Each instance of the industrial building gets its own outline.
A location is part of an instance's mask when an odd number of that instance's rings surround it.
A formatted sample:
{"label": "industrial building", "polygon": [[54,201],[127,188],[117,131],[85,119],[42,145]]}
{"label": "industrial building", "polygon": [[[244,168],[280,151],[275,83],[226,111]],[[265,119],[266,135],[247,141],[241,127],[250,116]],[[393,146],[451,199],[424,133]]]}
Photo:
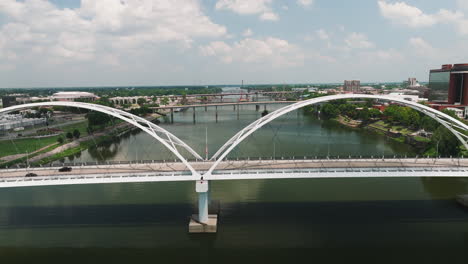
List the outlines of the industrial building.
{"label": "industrial building", "polygon": [[46,123],[46,119],[44,118],[23,118],[23,116],[19,114],[11,114],[7,115],[1,115],[0,118],[0,131],[5,131],[17,128],[22,128],[29,127],[37,125],[41,125]]}

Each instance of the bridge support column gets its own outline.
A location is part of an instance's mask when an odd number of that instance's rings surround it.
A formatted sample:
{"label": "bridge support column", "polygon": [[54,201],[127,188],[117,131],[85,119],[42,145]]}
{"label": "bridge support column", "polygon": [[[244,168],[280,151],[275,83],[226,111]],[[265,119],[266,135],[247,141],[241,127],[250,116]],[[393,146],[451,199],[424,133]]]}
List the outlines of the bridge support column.
{"label": "bridge support column", "polygon": [[196,121],[196,114],[195,107],[193,107],[193,122],[195,125]]}
{"label": "bridge support column", "polygon": [[171,108],[171,124],[175,123],[174,122],[174,110],[175,109]]}
{"label": "bridge support column", "polygon": [[205,180],[200,180],[196,182],[196,191],[198,194],[198,215],[192,215],[189,225],[189,233],[217,233],[217,214],[209,215],[208,211],[209,205],[209,182]]}
{"label": "bridge support column", "polygon": [[218,108],[219,107],[215,106],[215,114],[216,124],[218,121]]}
{"label": "bridge support column", "polygon": [[239,112],[240,110],[240,105],[238,105],[237,108],[237,120],[241,119],[240,118]]}
{"label": "bridge support column", "polygon": [[255,107],[257,112],[259,111],[260,107],[260,105],[256,105]]}

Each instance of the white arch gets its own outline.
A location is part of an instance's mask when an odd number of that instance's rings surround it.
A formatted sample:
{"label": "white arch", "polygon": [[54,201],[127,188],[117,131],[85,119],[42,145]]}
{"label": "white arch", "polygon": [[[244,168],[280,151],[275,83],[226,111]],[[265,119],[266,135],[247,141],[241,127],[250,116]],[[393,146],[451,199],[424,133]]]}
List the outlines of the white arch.
{"label": "white arch", "polygon": [[178,150],[176,146],[180,146],[191,154],[197,159],[204,160],[199,154],[177,137],[166,130],[143,118],[139,117],[127,112],[110,107],[94,104],[78,102],[67,102],[56,101],[52,102],[45,102],[17,105],[2,109],[0,109],[0,115],[24,109],[43,106],[61,106],[81,108],[96,111],[110,115],[129,123],[139,128],[160,142],[182,161],[187,168],[191,171],[194,176],[200,175],[196,171],[182,155]]}
{"label": "white arch", "polygon": [[212,172],[227,155],[239,144],[250,135],[268,123],[285,114],[303,107],[319,103],[341,99],[379,99],[397,102],[412,108],[427,115],[443,125],[453,133],[468,150],[468,144],[467,142],[468,136],[454,129],[457,128],[468,132],[468,126],[462,122],[443,113],[427,106],[400,98],[391,96],[372,95],[364,94],[343,94],[339,95],[336,95],[320,97],[307,100],[286,106],[271,113],[255,121],[240,131],[224,144],[213,156],[210,160],[215,161],[208,171],[203,176],[210,177]]}

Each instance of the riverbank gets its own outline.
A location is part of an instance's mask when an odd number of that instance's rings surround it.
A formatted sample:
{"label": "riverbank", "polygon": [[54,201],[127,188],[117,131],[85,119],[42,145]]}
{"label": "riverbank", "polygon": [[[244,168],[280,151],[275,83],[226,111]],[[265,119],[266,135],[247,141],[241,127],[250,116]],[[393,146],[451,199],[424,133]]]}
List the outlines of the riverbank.
{"label": "riverbank", "polygon": [[395,141],[401,143],[409,144],[420,152],[424,152],[427,148],[431,140],[425,137],[419,136],[416,131],[406,128],[400,126],[396,126],[385,123],[383,120],[372,121],[367,123],[365,123],[359,120],[354,120],[349,118],[345,116],[340,115],[336,118],[333,118],[332,120],[344,126],[357,129],[364,129],[378,134],[383,135],[390,139]]}
{"label": "riverbank", "polygon": [[[129,123],[123,122],[119,122],[119,123],[109,127],[107,127],[103,130],[97,131],[92,134],[74,141],[65,144],[46,153],[42,153],[42,154],[30,159],[30,163],[35,166],[47,164],[57,160],[59,160],[76,155],[87,149],[91,147],[96,147],[107,142],[112,142],[114,138],[118,137],[117,138],[138,128]],[[152,115],[145,118],[153,122],[162,116],[159,115]]]}

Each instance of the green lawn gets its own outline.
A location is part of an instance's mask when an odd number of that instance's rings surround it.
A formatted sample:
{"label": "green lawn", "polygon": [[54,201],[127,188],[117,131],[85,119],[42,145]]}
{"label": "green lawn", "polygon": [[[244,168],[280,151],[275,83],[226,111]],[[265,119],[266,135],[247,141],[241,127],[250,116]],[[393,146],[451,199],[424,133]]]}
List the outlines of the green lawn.
{"label": "green lawn", "polygon": [[[59,136],[55,136],[51,137],[35,139],[26,139],[4,140],[0,141],[0,157],[18,154],[35,151],[41,148],[56,142]],[[72,134],[74,129],[78,129],[81,133],[80,137],[88,136],[87,129],[88,123],[89,122],[85,121],[80,123],[69,125],[64,125],[59,128],[64,131],[62,135],[65,140],[65,134],[70,131]]]}
{"label": "green lawn", "polygon": [[4,140],[0,141],[0,157],[18,154],[35,151],[41,148],[54,143],[57,142],[58,135],[51,137],[36,139],[24,139],[8,140]]}

